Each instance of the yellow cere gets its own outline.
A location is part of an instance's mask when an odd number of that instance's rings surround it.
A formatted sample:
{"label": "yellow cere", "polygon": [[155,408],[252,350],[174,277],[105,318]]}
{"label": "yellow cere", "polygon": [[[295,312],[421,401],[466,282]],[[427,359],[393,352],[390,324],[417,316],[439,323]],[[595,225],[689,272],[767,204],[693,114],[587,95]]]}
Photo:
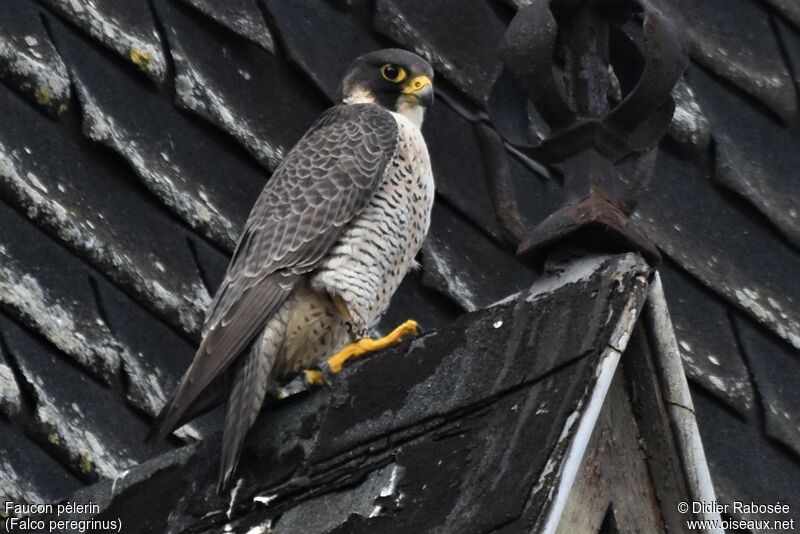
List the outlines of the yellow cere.
{"label": "yellow cere", "polygon": [[403,89],[403,93],[408,94],[415,93],[423,89],[428,86],[432,85],[432,81],[429,77],[424,75],[421,75],[416,77],[409,81],[405,88]]}

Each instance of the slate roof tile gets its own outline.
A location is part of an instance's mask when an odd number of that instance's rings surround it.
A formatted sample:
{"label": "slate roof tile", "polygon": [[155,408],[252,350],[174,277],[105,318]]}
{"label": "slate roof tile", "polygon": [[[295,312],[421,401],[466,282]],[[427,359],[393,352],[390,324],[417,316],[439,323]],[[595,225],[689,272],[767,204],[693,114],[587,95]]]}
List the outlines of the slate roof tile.
{"label": "slate roof tile", "polygon": [[696,93],[683,76],[676,85],[672,93],[675,104],[675,111],[668,129],[668,134],[684,147],[697,154],[703,154],[711,141],[711,126],[705,112],[697,99]]}
{"label": "slate roof tile", "polygon": [[[92,380],[16,324],[0,316],[0,326],[7,349],[18,365],[35,401],[34,414],[27,431],[58,458],[63,458],[63,462],[82,480],[95,480],[99,477],[112,478],[150,455],[141,438],[147,431],[146,422],[130,416],[127,408],[119,402],[114,392]],[[164,451],[164,444],[158,447]]]}
{"label": "slate roof tile", "polygon": [[[65,355],[83,367],[92,375],[110,384],[119,369],[122,347],[116,343],[96,307],[88,277],[93,274],[76,258],[52,241],[32,224],[6,205],[0,202],[0,228],[14,228],[14,232],[3,232],[0,236],[0,301],[4,310],[37,332]],[[42,261],[41,256],[44,250],[49,261]],[[35,248],[30,243],[38,243]]]}
{"label": "slate roof tile", "polygon": [[793,0],[760,0],[771,6],[777,10],[797,27],[800,28],[800,4]]}
{"label": "slate roof tile", "polygon": [[181,0],[185,3],[194,7],[201,12],[235,33],[252,41],[268,51],[273,52],[274,44],[272,35],[257,4],[258,0],[226,0],[222,2],[218,0]]}
{"label": "slate roof tile", "polygon": [[794,348],[766,332],[748,318],[740,314],[735,314],[734,318],[763,408],[763,418],[767,434],[789,446],[800,458],[800,390],[797,386],[797,380],[800,375],[800,350]]}
{"label": "slate roof tile", "polygon": [[161,39],[156,27],[148,0],[115,0],[98,2],[91,0],[41,0],[65,18],[106,47],[112,50],[156,82],[164,81],[167,71],[167,63]]}
{"label": "slate roof tile", "polygon": [[399,324],[410,318],[417,321],[422,331],[425,332],[446,326],[463,313],[463,308],[449,298],[424,286],[422,281],[424,267],[408,274],[393,297],[389,307],[377,326],[381,332],[389,332]]}
{"label": "slate roof tile", "polygon": [[689,44],[691,56],[696,60],[758,99],[786,122],[790,122],[797,113],[797,99],[788,69],[782,59],[779,47],[770,24],[768,12],[751,0],[727,0],[725,9],[719,9],[718,3],[692,0],[650,0],[653,4],[675,21],[683,30]]}
{"label": "slate roof tile", "polygon": [[184,230],[171,223],[173,216],[153,205],[129,170],[117,160],[91,149],[91,144],[73,131],[45,118],[28,106],[19,106],[15,96],[0,87],[0,108],[5,118],[0,136],[0,188],[3,198],[110,278],[120,284],[187,333],[198,332],[204,308],[211,299],[201,283],[186,243]]}
{"label": "slate roof tile", "polygon": [[361,54],[384,47],[386,41],[370,29],[372,13],[365,2],[332,2],[328,0],[295,0],[291,2],[280,0],[265,0],[266,7],[276,24],[288,58],[298,64],[331,101],[336,101],[338,87],[345,71],[353,60]]}
{"label": "slate roof tile", "polygon": [[509,251],[501,249],[497,244],[475,229],[444,204],[434,206],[430,231],[423,247],[423,284],[448,296],[466,311],[474,311],[488,306],[512,293],[530,286],[535,277],[534,273],[520,263]]}
{"label": "slate roof tile", "polygon": [[4,13],[0,21],[0,78],[15,87],[30,100],[56,116],[68,106],[70,95],[70,83],[66,67],[50,40],[39,16],[39,11],[34,4],[25,0],[5,0],[3,7]]}
{"label": "slate roof tile", "polygon": [[4,415],[6,418],[10,419],[19,413],[22,408],[22,401],[21,392],[10,363],[4,355],[2,343],[0,341],[0,414]]}
{"label": "slate roof tile", "polygon": [[19,503],[38,504],[58,501],[82,487],[82,483],[53,458],[33,442],[22,432],[4,419],[0,417],[0,497],[3,501],[10,500]]}
{"label": "slate roof tile", "polygon": [[234,42],[221,36],[207,20],[172,2],[156,0],[157,11],[166,30],[168,42],[176,73],[175,90],[178,105],[203,117],[235,138],[259,161],[268,168],[274,169],[285,153],[303,134],[327,105],[321,94],[304,82],[303,78],[282,59],[246,41]]}
{"label": "slate roof tile", "polygon": [[376,0],[375,23],[376,29],[411,50],[415,51],[429,60],[437,72],[457,86],[460,90],[480,104],[484,104],[487,100],[493,84],[501,69],[499,50],[506,26],[497,13],[485,1],[465,2],[458,0],[440,0],[433,2],[422,0]]}
{"label": "slate roof tile", "polygon": [[[718,502],[725,503],[742,502],[773,503],[780,502],[789,504],[793,511],[800,507],[800,497],[797,492],[797,482],[800,478],[800,463],[783,449],[770,442],[764,435],[760,427],[741,420],[723,405],[718,403],[701,388],[692,387],[691,391],[701,437],[704,447]],[[763,519],[778,519],[774,516],[764,516]],[[731,506],[730,515],[737,517]]]}
{"label": "slate roof tile", "polygon": [[716,144],[714,181],[743,196],[775,224],[794,245],[800,248],[800,196],[796,194],[797,184],[785,178],[795,173],[800,166],[800,152],[798,148],[798,137],[800,129],[778,126],[768,117],[723,87],[712,78],[697,68],[690,72],[693,86],[703,107],[711,122]]}
{"label": "slate roof tile", "polygon": [[731,323],[727,305],[709,290],[691,278],[670,262],[666,262],[659,269],[664,285],[664,289],[686,372],[689,377],[715,395],[734,407],[745,417],[750,417],[755,405],[747,366],[738,348],[735,332]]}
{"label": "slate roof tile", "polygon": [[[800,94],[800,23],[794,28],[784,21],[776,18],[776,24],[775,24],[780,41],[786,54],[788,63],[794,79],[796,89]],[[800,4],[794,3],[795,8],[800,12]],[[795,128],[798,125],[794,124]]]}
{"label": "slate roof tile", "polygon": [[495,218],[487,188],[480,145],[472,124],[447,105],[436,105],[436,113],[430,113],[423,125],[423,131],[430,154],[438,194],[459,210],[462,215],[470,219],[488,234],[502,240],[502,232]]}
{"label": "slate roof tile", "polygon": [[267,172],[239,157],[238,149],[215,142],[220,138],[204,128],[199,128],[193,119],[175,108],[166,95],[154,94],[152,88],[105,58],[83,40],[61,25],[53,23],[53,31],[60,48],[69,62],[80,105],[84,135],[109,147],[125,159],[142,182],[167,208],[176,213],[200,233],[224,249],[232,251],[244,221],[244,217],[266,181]]}
{"label": "slate roof tile", "polygon": [[800,286],[785,282],[793,279],[800,270],[800,255],[767,225],[734,203],[729,202],[714,188],[698,163],[683,161],[666,148],[659,152],[657,167],[648,192],[642,199],[633,217],[671,259],[708,287],[756,319],[781,337],[800,349]]}

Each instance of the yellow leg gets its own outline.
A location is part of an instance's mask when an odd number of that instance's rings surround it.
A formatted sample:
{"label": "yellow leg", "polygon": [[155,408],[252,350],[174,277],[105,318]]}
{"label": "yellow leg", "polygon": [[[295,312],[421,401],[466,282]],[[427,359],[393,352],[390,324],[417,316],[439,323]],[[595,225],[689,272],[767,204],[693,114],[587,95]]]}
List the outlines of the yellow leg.
{"label": "yellow leg", "polygon": [[400,325],[383,338],[377,339],[363,338],[348,345],[336,354],[328,359],[328,368],[332,374],[336,374],[340,372],[346,362],[352,358],[359,357],[369,353],[377,351],[395,344],[399,342],[403,336],[417,334],[419,330],[416,322],[412,320],[408,320]]}

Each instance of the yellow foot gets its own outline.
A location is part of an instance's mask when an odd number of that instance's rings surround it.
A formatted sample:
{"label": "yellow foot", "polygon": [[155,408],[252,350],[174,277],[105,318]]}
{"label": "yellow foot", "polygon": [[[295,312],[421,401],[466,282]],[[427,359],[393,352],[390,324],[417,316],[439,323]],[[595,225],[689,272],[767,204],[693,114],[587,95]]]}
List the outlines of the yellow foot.
{"label": "yellow foot", "polygon": [[359,357],[369,353],[377,351],[395,344],[399,342],[403,336],[417,334],[419,330],[417,323],[413,320],[408,320],[397,327],[390,333],[384,337],[379,339],[363,338],[348,345],[336,354],[327,360],[328,370],[333,374],[338,374],[342,370],[345,363],[352,358]]}
{"label": "yellow foot", "polygon": [[322,371],[317,370],[307,369],[303,371],[305,378],[305,382],[307,386],[315,386],[322,387],[325,383],[324,376]]}

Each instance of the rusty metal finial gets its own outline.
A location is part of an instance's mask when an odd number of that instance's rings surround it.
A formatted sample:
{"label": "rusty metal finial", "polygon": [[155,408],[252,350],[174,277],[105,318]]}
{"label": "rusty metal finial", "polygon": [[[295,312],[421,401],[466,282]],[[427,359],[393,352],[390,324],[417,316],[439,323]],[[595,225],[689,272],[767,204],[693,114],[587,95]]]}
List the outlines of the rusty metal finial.
{"label": "rusty metal finial", "polygon": [[[646,3],[633,0],[539,0],[519,10],[507,31],[504,59],[511,73],[526,91],[539,113],[550,127],[550,134],[538,145],[519,148],[535,159],[557,166],[564,174],[564,202],[561,208],[530,231],[517,250],[518,255],[534,261],[541,260],[553,247],[566,241],[592,249],[612,252],[639,251],[650,261],[658,263],[661,254],[641,229],[628,218],[642,185],[652,172],[655,147],[665,132],[674,111],[671,91],[683,72],[688,61],[686,49],[678,32],[664,16]],[[628,184],[626,193],[614,165],[637,157],[637,178]]]}

